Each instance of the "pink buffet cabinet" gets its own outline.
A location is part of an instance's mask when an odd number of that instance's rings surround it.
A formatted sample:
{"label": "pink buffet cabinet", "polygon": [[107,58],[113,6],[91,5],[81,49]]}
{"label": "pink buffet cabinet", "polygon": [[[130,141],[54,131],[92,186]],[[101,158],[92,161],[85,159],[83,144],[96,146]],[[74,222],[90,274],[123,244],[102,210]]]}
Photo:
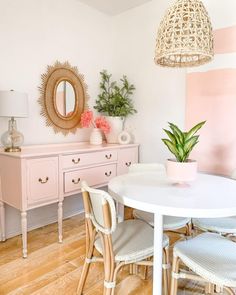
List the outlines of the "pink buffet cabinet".
{"label": "pink buffet cabinet", "polygon": [[7,204],[21,211],[22,245],[23,257],[27,257],[27,211],[36,208],[48,205],[54,203],[58,203],[58,228],[59,242],[62,242],[63,199],[66,197],[80,193],[80,182],[85,179],[90,186],[99,187],[106,185],[111,178],[117,175],[127,173],[129,165],[138,162],[138,144],[121,145],[111,144],[104,144],[100,146],[94,146],[87,143],[73,143],[71,144],[60,144],[29,146],[23,147],[21,153],[8,153],[0,151],[0,226],[1,233],[0,240],[5,241],[5,215],[4,204]]}

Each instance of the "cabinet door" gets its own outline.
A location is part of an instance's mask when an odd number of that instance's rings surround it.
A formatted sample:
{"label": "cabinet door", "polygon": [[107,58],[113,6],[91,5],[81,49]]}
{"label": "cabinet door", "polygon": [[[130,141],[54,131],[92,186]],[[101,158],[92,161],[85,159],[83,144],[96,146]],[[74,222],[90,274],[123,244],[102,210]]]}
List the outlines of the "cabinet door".
{"label": "cabinet door", "polygon": [[49,203],[59,198],[58,189],[58,157],[46,157],[48,158],[33,159],[27,160],[27,200],[28,206],[40,204],[40,205]]}
{"label": "cabinet door", "polygon": [[135,147],[131,148],[124,148],[119,150],[118,155],[117,174],[118,175],[128,173],[129,166],[134,163],[137,163],[138,161],[138,147]]}

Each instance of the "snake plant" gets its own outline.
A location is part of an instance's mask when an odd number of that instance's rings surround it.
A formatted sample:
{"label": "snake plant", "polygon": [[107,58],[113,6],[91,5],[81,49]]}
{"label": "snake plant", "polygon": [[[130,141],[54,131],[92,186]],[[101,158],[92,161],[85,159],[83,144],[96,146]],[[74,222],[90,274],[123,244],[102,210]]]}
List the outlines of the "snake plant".
{"label": "snake plant", "polygon": [[194,146],[198,143],[199,135],[196,135],[197,131],[204,125],[206,121],[204,121],[199,123],[192,128],[187,132],[182,132],[176,125],[172,123],[168,123],[171,130],[171,131],[164,129],[163,129],[169,138],[167,139],[162,139],[162,140],[172,154],[174,154],[175,158],[176,158],[177,162],[187,162],[190,154]]}

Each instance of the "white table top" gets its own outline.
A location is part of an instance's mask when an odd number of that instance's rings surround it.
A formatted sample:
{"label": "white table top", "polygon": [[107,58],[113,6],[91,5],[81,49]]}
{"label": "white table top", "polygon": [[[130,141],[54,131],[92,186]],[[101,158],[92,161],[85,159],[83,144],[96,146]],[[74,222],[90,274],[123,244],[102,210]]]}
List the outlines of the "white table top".
{"label": "white table top", "polygon": [[236,215],[236,180],[223,177],[205,174],[198,174],[197,179],[186,187],[174,185],[169,181],[164,173],[158,172],[144,172],[140,173],[131,173],[116,177],[111,180],[108,185],[109,192],[116,200],[125,205],[153,213],[157,212],[162,215],[189,217],[224,217]]}

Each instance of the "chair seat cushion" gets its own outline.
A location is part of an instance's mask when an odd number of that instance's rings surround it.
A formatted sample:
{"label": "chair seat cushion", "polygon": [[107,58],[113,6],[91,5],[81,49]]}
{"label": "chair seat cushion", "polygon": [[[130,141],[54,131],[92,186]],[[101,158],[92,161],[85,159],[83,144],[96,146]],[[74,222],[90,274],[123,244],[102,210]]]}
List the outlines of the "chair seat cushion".
{"label": "chair seat cushion", "polygon": [[203,230],[206,230],[220,233],[225,234],[236,234],[236,217],[228,217],[226,218],[209,218],[193,219],[193,224],[199,228]]}
{"label": "chair seat cushion", "polygon": [[[127,263],[139,261],[147,258],[153,256],[153,239],[154,237],[153,228],[146,223],[140,220],[127,220],[117,224],[117,227],[115,231],[112,235],[113,249],[116,261],[123,261]],[[95,242],[95,247],[99,253],[103,254],[103,250],[102,243],[100,237]],[[163,238],[163,247],[168,246],[169,242],[168,236],[164,235]]]}
{"label": "chair seat cushion", "polygon": [[[183,227],[192,220],[189,218],[183,217],[165,216],[164,215],[163,222],[163,226],[164,230],[174,230],[179,229]],[[152,226],[154,226],[154,215],[151,213],[139,210],[134,210],[133,213],[134,217],[142,220],[148,223]]]}
{"label": "chair seat cushion", "polygon": [[236,287],[236,244],[230,240],[223,237],[218,234],[210,233],[204,233],[192,239],[185,241],[177,243],[174,248],[174,255],[179,257],[185,264],[197,274],[212,283],[221,286]]}

